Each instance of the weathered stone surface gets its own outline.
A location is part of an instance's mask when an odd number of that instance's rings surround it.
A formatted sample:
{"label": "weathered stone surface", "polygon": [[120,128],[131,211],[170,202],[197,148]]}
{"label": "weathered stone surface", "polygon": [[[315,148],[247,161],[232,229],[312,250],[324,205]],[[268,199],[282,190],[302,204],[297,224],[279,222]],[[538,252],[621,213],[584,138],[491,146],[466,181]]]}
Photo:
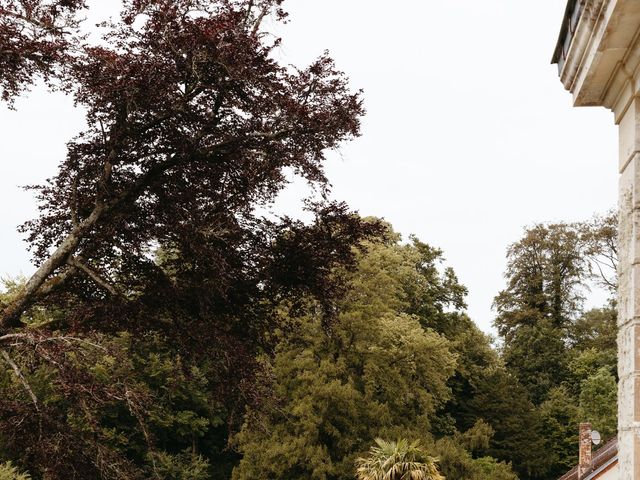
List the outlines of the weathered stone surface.
{"label": "weathered stone surface", "polygon": [[622,157],[633,151],[629,160],[625,162],[620,178],[619,207],[620,211],[619,224],[619,251],[620,259],[619,270],[618,339],[619,361],[618,370],[620,379],[619,384],[619,406],[618,423],[620,478],[627,479],[640,479],[640,310],[640,232],[640,154],[637,153],[638,129],[640,125],[638,121],[638,100],[636,99],[626,113],[620,128],[620,146],[628,149],[621,153]]}

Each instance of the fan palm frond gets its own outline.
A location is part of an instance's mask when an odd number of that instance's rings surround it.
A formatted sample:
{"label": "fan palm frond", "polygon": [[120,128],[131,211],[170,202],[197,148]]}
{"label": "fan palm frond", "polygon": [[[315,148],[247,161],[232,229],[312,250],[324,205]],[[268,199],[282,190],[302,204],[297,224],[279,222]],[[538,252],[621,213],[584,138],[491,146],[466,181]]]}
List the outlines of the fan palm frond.
{"label": "fan palm frond", "polygon": [[390,442],[380,439],[376,439],[376,445],[371,448],[369,454],[366,458],[359,458],[356,462],[356,479],[361,480],[445,480],[438,470],[437,465],[437,459],[426,454],[420,445],[419,441],[410,442],[405,439]]}

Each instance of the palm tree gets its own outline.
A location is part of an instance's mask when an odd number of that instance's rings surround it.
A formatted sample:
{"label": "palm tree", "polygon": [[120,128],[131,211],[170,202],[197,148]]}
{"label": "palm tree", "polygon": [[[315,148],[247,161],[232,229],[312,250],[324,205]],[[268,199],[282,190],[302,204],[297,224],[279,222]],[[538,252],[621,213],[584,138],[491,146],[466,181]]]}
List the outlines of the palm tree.
{"label": "palm tree", "polygon": [[410,443],[405,439],[401,439],[396,442],[388,442],[381,439],[375,439],[377,446],[372,447],[367,458],[359,458],[356,462],[356,479],[361,480],[446,480],[438,471],[436,459],[427,455],[421,447],[419,441]]}
{"label": "palm tree", "polygon": [[31,476],[25,473],[20,473],[16,467],[9,461],[9,462],[0,463],[0,480],[31,480]]}

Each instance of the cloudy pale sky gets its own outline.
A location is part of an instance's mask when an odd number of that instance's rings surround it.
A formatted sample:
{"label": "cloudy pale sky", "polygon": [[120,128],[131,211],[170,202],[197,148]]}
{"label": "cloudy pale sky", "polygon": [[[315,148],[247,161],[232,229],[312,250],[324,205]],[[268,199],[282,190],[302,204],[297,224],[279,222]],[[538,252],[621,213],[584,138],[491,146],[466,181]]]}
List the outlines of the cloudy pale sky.
{"label": "cloudy pale sky", "polygon": [[[565,1],[473,0],[287,0],[291,23],[278,31],[285,40],[278,57],[287,64],[306,65],[327,48],[341,69],[348,73],[354,87],[364,89],[368,113],[363,123],[363,136],[330,157],[327,167],[335,198],[344,200],[363,214],[384,217],[405,235],[412,234],[444,250],[446,259],[469,290],[469,313],[482,329],[491,332],[492,298],[504,286],[505,249],[522,234],[522,228],[535,222],[582,219],[615,206],[617,188],[617,136],[611,113],[603,109],[574,109],[550,61],[564,10]],[[40,182],[54,173],[58,161],[65,155],[65,142],[82,129],[83,116],[66,97],[36,90],[17,103],[17,113],[0,106],[0,274],[7,276],[33,272],[26,246],[15,226],[36,215],[33,195],[19,187]],[[298,212],[301,187],[295,185],[282,195],[277,207],[281,211]],[[119,0],[94,0],[91,20],[118,9]],[[593,305],[603,300],[594,294]]]}

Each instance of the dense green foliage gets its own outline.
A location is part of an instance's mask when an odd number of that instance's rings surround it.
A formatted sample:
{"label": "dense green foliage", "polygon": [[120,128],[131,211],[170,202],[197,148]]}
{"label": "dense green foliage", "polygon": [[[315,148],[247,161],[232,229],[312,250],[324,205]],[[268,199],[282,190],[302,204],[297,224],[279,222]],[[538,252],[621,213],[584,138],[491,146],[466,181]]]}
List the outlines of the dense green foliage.
{"label": "dense green foliage", "polygon": [[[530,227],[507,251],[506,287],[494,298],[499,347],[465,314],[466,289],[444,263],[443,252],[413,237],[406,241],[378,219],[364,219],[342,203],[330,201],[325,152],[360,134],[363,100],[326,54],[304,69],[278,63],[274,53],[281,42],[265,29],[265,17],[284,22],[283,0],[124,0],[121,18],[104,24],[106,34],[99,43],[80,29],[89,3],[79,0],[0,0],[0,99],[10,104],[39,79],[69,94],[87,113],[87,130],[72,140],[56,174],[38,190],[39,216],[23,226],[38,269],[29,279],[8,281],[0,298],[0,480],[325,480],[413,478],[461,480],[552,480],[576,462],[578,422],[588,420],[608,438],[616,430],[616,303],[583,311],[590,285],[615,291],[616,244],[613,214],[579,224],[560,223]],[[287,184],[291,170],[315,187],[316,199],[305,202],[312,221],[260,216]]]}
{"label": "dense green foliage", "polygon": [[[471,453],[489,450],[495,431],[491,425],[479,421],[482,408],[469,407],[459,420],[455,418],[453,404],[465,402],[462,398],[454,399],[453,390],[462,390],[466,385],[474,396],[482,375],[506,375],[487,338],[457,309],[463,307],[463,289],[450,269],[440,271],[441,253],[416,239],[403,245],[394,234],[388,242],[368,245],[367,253],[361,256],[358,268],[350,277],[350,289],[340,306],[340,312],[329,334],[323,334],[320,318],[311,318],[291,331],[278,333],[282,338],[274,358],[268,365],[274,384],[274,402],[251,412],[236,441],[243,458],[233,475],[238,480],[255,478],[260,472],[270,478],[352,479],[354,460],[368,450],[372,437],[420,439],[434,454],[442,455],[441,469],[448,478],[483,479],[486,469],[501,471],[509,478],[510,470],[506,465],[485,458],[479,465]],[[495,420],[502,421],[502,414],[519,425],[518,413],[505,410],[496,413]],[[458,433],[457,422],[466,427],[464,435]],[[498,423],[501,435],[510,428]]]}
{"label": "dense green foliage", "polygon": [[507,368],[525,390],[530,401],[535,405],[538,427],[546,453],[535,478],[556,478],[571,468],[577,460],[578,424],[587,421],[607,439],[615,435],[617,426],[617,384],[616,315],[614,302],[599,308],[583,311],[584,300],[593,286],[600,285],[612,292],[615,288],[616,246],[615,215],[611,213],[584,223],[539,225],[526,230],[522,239],[512,245],[508,251],[507,286],[494,300],[497,312],[496,325],[503,340],[502,354]]}
{"label": "dense green foliage", "polygon": [[[229,381],[218,357],[189,358],[168,338],[157,333],[143,336],[97,334],[90,340],[36,338],[12,357],[24,376],[22,380],[8,363],[0,376],[5,402],[21,402],[25,411],[34,407],[25,385],[32,389],[40,410],[54,412],[65,424],[69,448],[62,453],[70,461],[76,456],[89,455],[110,463],[113,475],[102,478],[153,478],[203,480],[213,478],[254,479],[353,479],[356,459],[365,456],[374,438],[419,440],[438,461],[444,477],[473,480],[496,479],[551,479],[569,470],[576,461],[577,423],[588,420],[606,437],[616,433],[615,312],[611,306],[580,313],[577,291],[569,291],[574,303],[554,320],[553,314],[516,300],[508,311],[502,352],[463,313],[465,292],[451,269],[442,267],[442,253],[414,238],[406,244],[389,228],[384,237],[356,253],[356,268],[333,271],[347,287],[335,304],[335,315],[330,325],[313,295],[295,305],[283,298],[274,313],[281,327],[272,331],[269,340],[276,348],[263,350],[256,358],[257,372],[247,389],[229,389],[225,398],[217,394]],[[0,436],[1,456],[26,466],[38,464],[39,450],[17,452],[10,439]],[[33,312],[33,323],[43,323],[53,313],[43,310]],[[65,341],[72,347],[50,350],[46,344]],[[10,297],[21,285],[13,281],[5,295]],[[87,380],[102,387],[86,393]],[[45,351],[49,361],[33,353],[33,347]],[[57,372],[51,361],[65,363],[64,371]],[[32,468],[34,478],[44,478],[44,473]],[[82,401],[68,401],[71,394]],[[517,281],[530,281],[524,274]]]}
{"label": "dense green foliage", "polygon": [[[577,423],[588,420],[606,437],[616,433],[615,314],[613,306],[569,314],[561,330],[542,314],[518,316],[516,307],[508,313],[513,321],[501,353],[463,312],[465,292],[452,270],[442,267],[442,253],[414,238],[406,244],[389,228],[384,236],[356,254],[356,269],[335,269],[347,288],[335,303],[335,315],[330,325],[313,295],[295,306],[284,298],[274,312],[281,327],[272,331],[269,340],[276,348],[264,350],[255,357],[257,371],[247,388],[233,389],[218,357],[184,357],[180,345],[157,333],[143,336],[96,334],[90,339],[35,337],[11,356],[24,379],[6,362],[0,378],[5,403],[54,413],[64,423],[67,449],[59,454],[68,460],[87,455],[109,464],[112,470],[101,478],[219,479],[352,479],[357,459],[366,455],[374,438],[419,440],[435,459],[444,478],[475,480],[552,479],[570,469],[576,462]],[[12,439],[0,435],[0,458],[28,467],[33,478],[46,478],[46,473],[34,468],[43,449],[21,452],[14,449]],[[546,383],[523,373],[543,368],[546,362],[563,366],[562,377],[548,375]],[[34,324],[45,322],[54,313],[42,309],[31,314]],[[26,428],[40,429],[35,416],[27,416]],[[9,283],[6,296],[16,295],[20,282]],[[539,349],[539,357],[528,355],[527,348]],[[547,358],[557,348],[563,359]],[[66,342],[66,348],[50,348],[57,342]],[[91,393],[85,390],[87,383],[97,385]],[[32,389],[37,406],[24,385]],[[41,428],[59,428],[51,423]]]}
{"label": "dense green foliage", "polygon": [[[266,405],[259,411],[251,412],[238,440],[243,459],[234,475],[236,479],[253,479],[261,472],[268,477],[285,479],[308,478],[352,478],[355,458],[369,447],[372,438],[406,436],[421,438],[432,429],[431,424],[437,410],[445,404],[450,394],[447,382],[454,371],[455,359],[447,340],[432,330],[423,328],[417,318],[406,313],[408,302],[403,289],[416,270],[412,267],[420,261],[420,254],[415,247],[396,245],[370,245],[368,254],[363,258],[351,282],[351,288],[340,307],[340,313],[329,336],[324,334],[320,318],[311,317],[292,331],[285,333],[270,367],[274,379],[275,405]],[[444,280],[434,274],[436,285],[410,284],[414,287],[439,287]]]}
{"label": "dense green foliage", "polygon": [[[277,310],[282,327],[272,332],[275,351],[264,350],[257,359],[259,373],[240,399],[231,387],[225,402],[215,393],[228,381],[217,358],[201,358],[195,363],[183,354],[166,336],[99,335],[64,350],[45,351],[53,361],[64,358],[69,381],[57,381],[58,372],[28,347],[14,355],[41,406],[67,422],[66,436],[75,443],[65,456],[86,455],[110,461],[112,478],[138,478],[195,479],[222,478],[248,478],[301,479],[353,479],[356,458],[365,455],[375,437],[419,439],[439,461],[444,476],[474,480],[516,478],[506,461],[519,462],[522,469],[533,469],[537,456],[518,447],[531,423],[532,407],[503,366],[488,337],[481,333],[463,312],[465,291],[451,270],[441,267],[442,253],[415,239],[406,244],[389,231],[385,240],[367,244],[365,252],[357,254],[357,269],[336,271],[349,288],[337,304],[337,313],[328,331],[321,309],[314,308],[314,297],[307,298],[306,316],[292,315],[293,306],[284,300]],[[20,380],[7,365],[1,378],[9,402],[21,402],[26,410],[34,407]],[[8,439],[0,445],[3,455],[26,465],[37,465],[37,452],[18,453]],[[83,394],[87,379],[107,389]],[[230,439],[229,433],[240,420],[245,424]],[[49,338],[38,338],[35,348],[44,348]],[[80,405],[67,397],[79,394]],[[37,479],[45,473],[30,469]]]}

